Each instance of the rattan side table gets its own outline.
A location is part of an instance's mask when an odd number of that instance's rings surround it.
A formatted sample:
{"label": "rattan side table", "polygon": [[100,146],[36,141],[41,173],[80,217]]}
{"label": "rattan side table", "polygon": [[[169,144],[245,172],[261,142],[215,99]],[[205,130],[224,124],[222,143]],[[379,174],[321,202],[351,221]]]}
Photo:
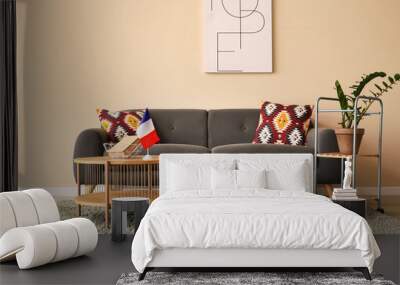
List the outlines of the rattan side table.
{"label": "rattan side table", "polygon": [[95,157],[75,158],[74,162],[77,168],[77,196],[74,201],[78,206],[78,215],[81,216],[81,206],[92,206],[105,208],[105,222],[108,227],[109,221],[109,209],[111,205],[112,198],[121,197],[143,197],[147,198],[151,201],[158,197],[159,165],[159,156],[154,156],[148,160],[143,160],[143,156],[135,156],[131,158],[111,158],[107,156]]}

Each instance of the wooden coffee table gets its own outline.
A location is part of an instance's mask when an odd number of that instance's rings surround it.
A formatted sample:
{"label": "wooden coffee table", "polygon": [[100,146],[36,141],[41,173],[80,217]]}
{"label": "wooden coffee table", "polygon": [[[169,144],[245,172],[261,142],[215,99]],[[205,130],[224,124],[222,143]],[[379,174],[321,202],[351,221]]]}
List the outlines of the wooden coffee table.
{"label": "wooden coffee table", "polygon": [[78,214],[81,215],[81,206],[93,206],[105,208],[105,222],[108,227],[109,221],[109,209],[111,205],[112,198],[121,197],[146,197],[151,201],[158,197],[159,165],[159,156],[153,156],[148,160],[143,160],[143,156],[135,156],[131,158],[111,158],[106,155],[101,157],[87,157],[73,159],[77,169],[77,193],[79,195],[75,198],[75,202],[78,206]]}

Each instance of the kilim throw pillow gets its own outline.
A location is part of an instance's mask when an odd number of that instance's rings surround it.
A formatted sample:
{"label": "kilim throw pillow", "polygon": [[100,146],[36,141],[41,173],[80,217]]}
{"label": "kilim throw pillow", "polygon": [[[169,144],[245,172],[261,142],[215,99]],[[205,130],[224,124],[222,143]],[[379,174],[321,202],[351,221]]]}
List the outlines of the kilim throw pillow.
{"label": "kilim throw pillow", "polygon": [[118,142],[126,135],[133,136],[131,135],[136,135],[136,131],[144,114],[144,110],[134,111],[122,111],[112,112],[105,109],[97,109],[96,111],[102,127],[108,135],[110,141],[114,142]]}
{"label": "kilim throw pillow", "polygon": [[257,128],[253,143],[268,144],[304,145],[311,118],[313,107],[309,105],[285,105],[268,102],[264,102],[261,108],[260,113],[259,124]]}

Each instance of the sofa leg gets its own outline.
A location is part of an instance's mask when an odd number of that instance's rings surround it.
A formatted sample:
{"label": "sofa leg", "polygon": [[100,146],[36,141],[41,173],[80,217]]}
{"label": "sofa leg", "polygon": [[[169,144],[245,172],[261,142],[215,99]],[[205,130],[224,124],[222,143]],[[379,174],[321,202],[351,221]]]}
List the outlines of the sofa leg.
{"label": "sofa leg", "polygon": [[145,277],[148,270],[146,267],[143,272],[139,274],[138,281],[142,281]]}
{"label": "sofa leg", "polygon": [[362,272],[366,280],[372,280],[370,273],[367,267],[356,267],[358,268],[353,268],[356,270]]}

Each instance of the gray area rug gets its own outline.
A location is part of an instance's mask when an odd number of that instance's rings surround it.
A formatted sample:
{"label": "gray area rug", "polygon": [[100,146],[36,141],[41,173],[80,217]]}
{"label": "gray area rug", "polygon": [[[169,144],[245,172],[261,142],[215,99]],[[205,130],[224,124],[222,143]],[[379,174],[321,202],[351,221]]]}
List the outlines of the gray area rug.
{"label": "gray area rug", "polygon": [[[387,215],[376,211],[372,209],[368,209],[368,213],[367,220],[374,234],[400,234],[400,218]],[[104,209],[99,207],[82,207],[82,216],[87,217],[95,223],[100,234],[106,233],[110,233],[111,229],[105,227],[104,220]],[[60,211],[61,219],[67,219],[72,218],[77,216],[77,207],[72,200],[66,200],[57,202]],[[128,224],[133,226],[133,216],[129,214],[128,219]],[[134,230],[130,225],[129,231],[133,232]]]}
{"label": "gray area rug", "polygon": [[211,284],[215,285],[258,284],[276,285],[319,284],[335,285],[356,284],[393,285],[393,282],[385,280],[380,276],[374,276],[372,281],[366,280],[361,273],[355,272],[324,272],[320,273],[300,272],[268,272],[264,273],[260,272],[228,272],[224,273],[192,272],[178,272],[174,273],[164,272],[149,272],[144,280],[138,282],[138,273],[133,273],[123,274],[116,283],[117,285],[152,284],[162,285],[167,284],[175,285],[192,284]]}
{"label": "gray area rug", "polygon": [[[82,206],[81,216],[89,219],[94,222],[97,228],[99,234],[111,233],[111,225],[108,229],[105,225],[104,208],[100,207]],[[73,218],[78,216],[76,204],[71,200],[64,200],[62,201],[57,201],[58,208],[60,213],[61,220]],[[133,225],[133,216],[129,216],[128,224]],[[134,232],[132,225],[129,230]],[[110,217],[110,222],[111,220],[111,214]]]}

